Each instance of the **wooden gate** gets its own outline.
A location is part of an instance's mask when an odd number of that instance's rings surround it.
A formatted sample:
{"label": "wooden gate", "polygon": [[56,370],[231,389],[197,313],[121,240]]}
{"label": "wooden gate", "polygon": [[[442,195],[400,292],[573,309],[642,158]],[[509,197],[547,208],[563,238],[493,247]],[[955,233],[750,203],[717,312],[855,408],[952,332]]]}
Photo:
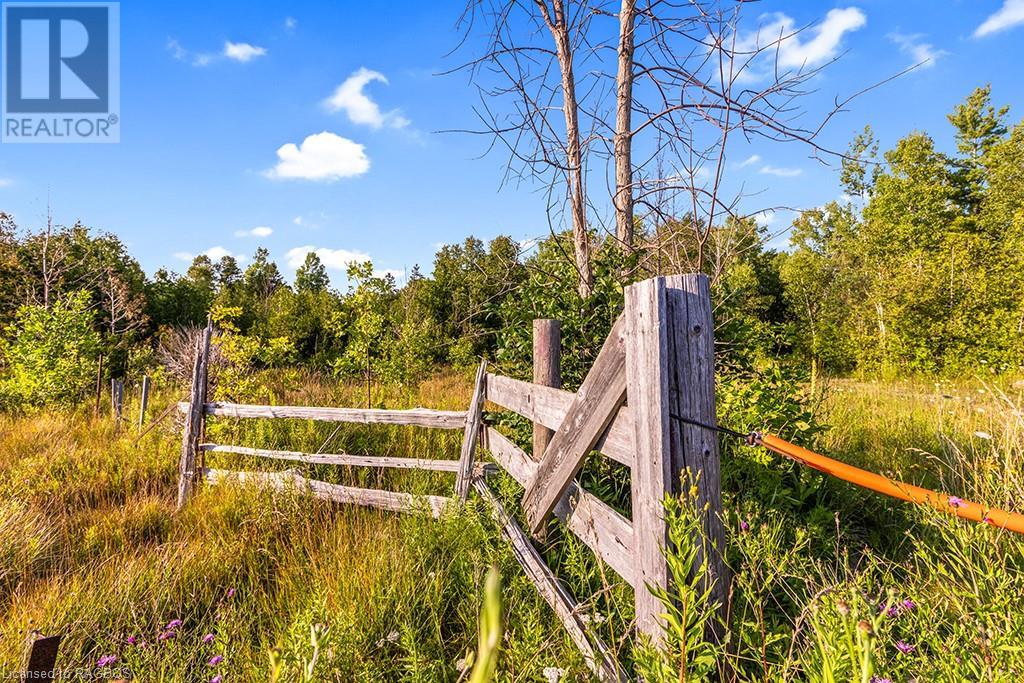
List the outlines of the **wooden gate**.
{"label": "wooden gate", "polygon": [[[212,482],[231,477],[281,488],[299,487],[318,497],[397,511],[428,510],[437,517],[474,489],[486,501],[525,572],[555,612],[597,676],[604,681],[625,679],[618,665],[580,617],[577,605],[549,568],[528,537],[486,485],[486,474],[499,466],[524,487],[522,507],[531,534],[542,535],[551,516],[557,518],[634,589],[637,629],[658,644],[663,640],[662,605],[647,587],[668,588],[671,578],[663,552],[668,539],[662,504],[665,495],[677,495],[684,471],[698,475],[698,506],[705,510],[703,536],[697,543],[713,584],[712,599],[725,606],[728,578],[722,556],[724,533],[722,524],[719,455],[716,435],[705,426],[715,426],[713,326],[708,279],[699,274],[656,277],[625,288],[625,306],[577,393],[557,389],[557,325],[545,320],[535,324],[535,383],[487,373],[485,362],[478,368],[472,402],[466,411],[392,410],[250,405],[206,402],[210,325],[197,345],[190,402],[180,404],[186,415],[180,466],[179,506],[186,504],[200,475]],[[368,424],[396,424],[464,431],[460,460],[431,460],[340,454],[310,454],[203,443],[206,415],[246,418],[293,418]],[[338,485],[307,479],[296,473],[236,472],[197,469],[197,457],[204,451],[225,452],[308,463],[450,471],[456,475],[454,497],[423,496]],[[585,459],[594,450],[631,469],[631,520],[582,488],[575,478]],[[523,416],[535,424],[534,453],[528,453],[481,419],[487,401]],[[490,455],[492,462],[476,462],[477,445]]]}

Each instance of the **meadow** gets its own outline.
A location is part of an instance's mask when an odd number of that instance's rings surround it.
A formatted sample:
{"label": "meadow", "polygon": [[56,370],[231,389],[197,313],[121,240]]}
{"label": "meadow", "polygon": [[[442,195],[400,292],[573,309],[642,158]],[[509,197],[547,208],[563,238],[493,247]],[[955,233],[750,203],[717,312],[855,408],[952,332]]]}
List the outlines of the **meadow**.
{"label": "meadow", "polygon": [[[581,658],[525,577],[478,502],[436,521],[425,515],[395,515],[225,484],[205,487],[181,513],[174,512],[180,432],[171,418],[144,435],[86,407],[0,416],[0,670],[17,671],[30,630],[63,634],[61,666],[125,667],[136,680],[177,681],[237,680],[452,681],[466,676],[466,660],[475,650],[484,576],[493,564],[501,575],[504,626],[496,681],[589,680]],[[717,674],[744,681],[1015,681],[1024,676],[1024,541],[1012,534],[880,498],[748,447],[725,443],[723,460],[732,585],[727,643],[695,642],[694,627],[671,639],[668,656],[654,656],[630,635],[631,591],[566,535],[550,539],[543,552],[574,594],[598,597],[583,604],[588,620],[625,664],[653,680],[702,680]],[[1024,424],[1020,385],[966,382],[869,382],[834,380],[804,401],[815,423],[814,445],[833,457],[988,504],[1019,509],[1024,497]],[[461,435],[406,428],[316,425],[306,421],[217,421],[210,426],[210,440],[299,450],[456,458]],[[412,386],[374,387],[376,406],[462,408],[469,402],[470,376],[449,371]],[[279,372],[261,382],[277,403],[363,405],[365,387],[327,381],[305,372]],[[449,494],[452,481],[447,473],[386,473],[312,467],[315,478],[423,493]],[[239,469],[274,468],[244,457],[213,454],[207,464]],[[614,498],[617,473],[590,469],[584,481]],[[740,395],[722,402],[721,422],[745,427]],[[163,387],[151,415],[178,399],[178,389]],[[495,487],[509,500],[518,493],[511,482],[498,480]],[[708,608],[697,594],[684,593],[698,612]]]}

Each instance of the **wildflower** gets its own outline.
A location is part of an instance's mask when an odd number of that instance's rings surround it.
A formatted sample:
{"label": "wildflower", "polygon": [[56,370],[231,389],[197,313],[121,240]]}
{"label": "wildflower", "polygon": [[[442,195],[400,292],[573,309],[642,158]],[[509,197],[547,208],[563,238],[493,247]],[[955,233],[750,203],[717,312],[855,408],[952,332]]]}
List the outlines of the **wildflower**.
{"label": "wildflower", "polygon": [[558,683],[566,672],[562,669],[557,667],[545,667],[542,672],[544,677],[548,683]]}
{"label": "wildflower", "polygon": [[861,631],[867,634],[871,634],[872,630],[870,622],[862,619],[857,622],[857,628]]}
{"label": "wildflower", "polygon": [[207,633],[202,639],[202,643],[207,644],[211,643],[215,639],[215,635],[212,633]]}
{"label": "wildflower", "polygon": [[216,666],[222,662],[224,658],[220,655],[214,655],[208,662],[208,666],[212,667]]}
{"label": "wildflower", "polygon": [[891,618],[897,617],[900,613],[899,608],[895,605],[889,607],[886,611],[886,615]]}
{"label": "wildflower", "polygon": [[895,648],[904,654],[909,654],[913,652],[916,648],[915,646],[909,644],[902,640],[900,640],[895,643]]}
{"label": "wildflower", "polygon": [[964,500],[956,496],[948,496],[948,504],[952,507],[957,508],[964,507]]}
{"label": "wildflower", "polygon": [[158,641],[163,641],[175,638],[176,636],[176,632],[172,630],[168,630],[161,633],[158,637]]}
{"label": "wildflower", "polygon": [[226,597],[229,599],[233,598],[236,592],[236,588],[232,587],[228,589],[226,593]]}
{"label": "wildflower", "polygon": [[892,679],[876,676],[872,676],[870,683],[893,683]]}
{"label": "wildflower", "polygon": [[839,600],[836,605],[837,610],[841,616],[848,616],[850,612],[849,606],[844,600]]}
{"label": "wildflower", "polygon": [[387,641],[393,643],[398,641],[399,635],[398,631],[391,631],[387,637]]}
{"label": "wildflower", "polygon": [[750,527],[748,522],[744,520],[740,522],[740,527],[741,531],[745,533],[749,531]]}
{"label": "wildflower", "polygon": [[107,666],[116,662],[118,658],[114,655],[105,655],[98,660],[95,667],[102,668],[107,667]]}
{"label": "wildflower", "polygon": [[460,659],[456,661],[455,666],[457,670],[460,674],[466,670],[469,666],[470,661],[470,657],[468,656]]}
{"label": "wildflower", "polygon": [[182,620],[178,619],[174,619],[167,624],[165,628],[168,631],[176,629],[182,625]]}
{"label": "wildflower", "polygon": [[220,673],[214,676],[214,677],[210,679],[210,683],[222,683],[223,679],[223,677]]}
{"label": "wildflower", "polygon": [[138,642],[135,636],[129,636],[126,642],[130,645],[134,645]]}
{"label": "wildflower", "polygon": [[911,599],[908,598],[901,601],[901,605],[904,610],[908,611],[912,611],[917,608],[917,604]]}
{"label": "wildflower", "polygon": [[984,515],[981,521],[981,522],[987,524],[994,524],[994,522],[988,515]]}

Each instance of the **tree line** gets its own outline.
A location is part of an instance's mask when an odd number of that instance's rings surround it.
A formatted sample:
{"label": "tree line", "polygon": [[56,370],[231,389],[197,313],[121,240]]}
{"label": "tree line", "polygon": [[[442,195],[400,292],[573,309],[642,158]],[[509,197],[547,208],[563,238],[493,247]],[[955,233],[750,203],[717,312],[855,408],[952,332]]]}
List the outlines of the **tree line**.
{"label": "tree line", "polygon": [[505,235],[486,243],[473,237],[438,249],[429,276],[414,267],[403,283],[375,272],[371,263],[350,263],[344,289],[334,288],[319,256],[310,252],[289,285],[264,247],[242,268],[234,257],[197,256],[183,275],[162,268],[148,278],[119,237],[77,225],[23,231],[5,213],[0,221],[0,307],[4,320],[2,396],[7,404],[26,405],[82,396],[92,385],[100,353],[110,377],[131,374],[159,362],[158,349],[183,328],[200,327],[212,314],[232,362],[245,368],[305,365],[346,378],[406,382],[443,365],[463,366],[487,356],[509,371],[529,375],[531,319],[541,316],[561,319],[566,350],[563,371],[569,384],[583,375],[621,307],[624,285],[653,275],[680,271],[681,264],[708,274],[712,283],[721,367],[754,372],[768,363],[782,363],[811,372],[872,374],[1014,372],[1024,367],[1024,295],[1024,126],[1006,124],[1007,107],[993,107],[986,87],[977,89],[948,115],[957,143],[956,154],[941,153],[927,132],[912,132],[882,154],[870,128],[855,137],[838,173],[845,197],[801,213],[792,222],[791,249],[778,251],[765,246],[770,234],[751,217],[732,216],[694,232],[691,214],[649,226],[638,223],[629,249],[615,235],[592,228],[587,233],[591,282],[587,295],[579,293],[574,231],[555,233],[527,248]]}

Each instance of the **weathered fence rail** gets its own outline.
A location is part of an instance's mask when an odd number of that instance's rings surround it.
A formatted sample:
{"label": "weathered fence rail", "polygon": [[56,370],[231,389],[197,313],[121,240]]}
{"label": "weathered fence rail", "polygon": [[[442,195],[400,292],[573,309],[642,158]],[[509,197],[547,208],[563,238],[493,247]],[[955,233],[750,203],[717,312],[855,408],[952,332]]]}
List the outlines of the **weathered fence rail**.
{"label": "weathered fence rail", "polygon": [[[210,325],[197,346],[190,400],[179,405],[186,416],[180,467],[179,504],[185,504],[199,472],[209,481],[253,481],[277,489],[296,489],[329,500],[403,512],[422,510],[437,516],[466,498],[472,487],[486,501],[521,565],[601,680],[625,679],[613,656],[579,617],[576,601],[567,593],[523,531],[488,488],[485,475],[501,468],[523,487],[523,510],[533,535],[543,535],[551,516],[559,520],[634,589],[637,629],[658,644],[663,639],[663,607],[647,587],[668,588],[672,579],[663,551],[669,539],[661,505],[665,495],[677,494],[685,470],[697,475],[699,508],[704,510],[704,528],[696,542],[707,565],[712,599],[725,607],[728,579],[722,557],[723,541],[718,445],[712,431],[688,423],[715,426],[712,321],[708,282],[702,274],[654,278],[626,288],[625,308],[577,393],[559,389],[557,321],[535,321],[535,382],[531,383],[487,372],[486,362],[478,368],[472,399],[466,411],[356,409],[352,408],[249,405],[206,401]],[[400,425],[464,431],[459,460],[424,459],[341,454],[316,454],[207,443],[203,439],[205,417],[300,419],[380,425]],[[454,497],[428,496],[343,486],[306,478],[296,472],[236,472],[196,468],[196,456],[210,451],[306,463],[454,472]],[[593,451],[631,469],[631,514],[628,518],[580,486],[576,474]],[[533,454],[525,451],[494,427],[483,424],[483,409],[488,401],[534,422]],[[481,444],[494,462],[475,462]]]}

